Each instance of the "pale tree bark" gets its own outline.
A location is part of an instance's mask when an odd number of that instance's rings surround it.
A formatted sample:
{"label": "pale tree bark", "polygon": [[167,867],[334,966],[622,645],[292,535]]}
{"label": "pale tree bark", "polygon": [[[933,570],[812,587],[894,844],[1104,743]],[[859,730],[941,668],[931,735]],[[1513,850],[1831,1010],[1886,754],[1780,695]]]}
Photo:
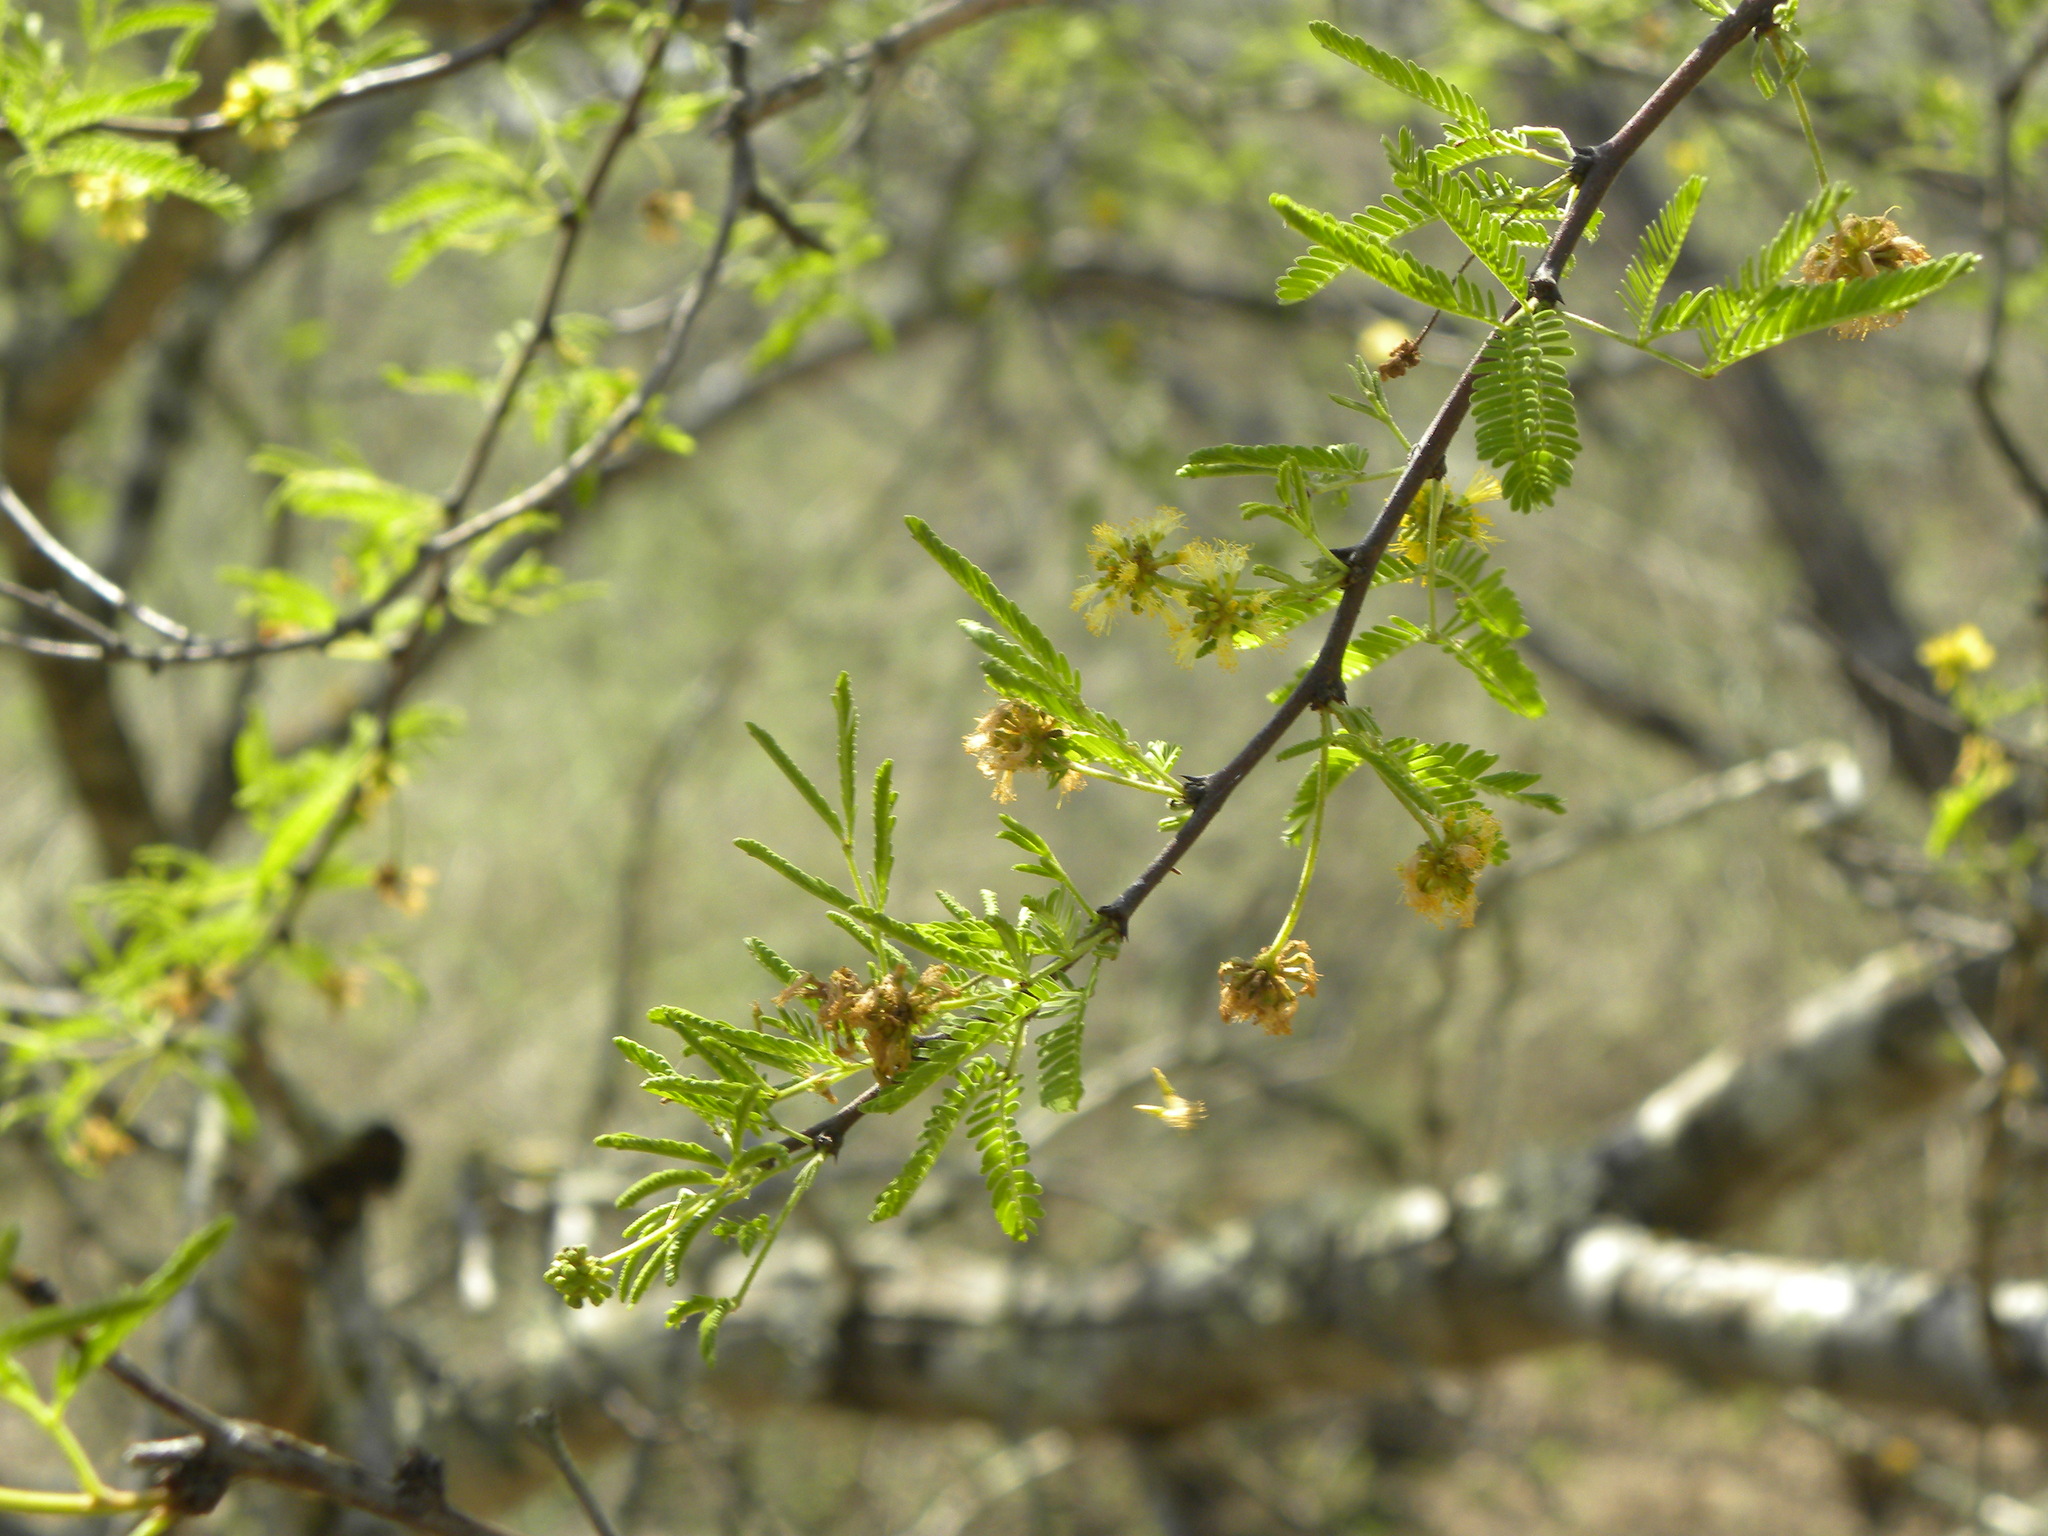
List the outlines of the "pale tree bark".
{"label": "pale tree bark", "polygon": [[[1192,1239],[1157,1259],[1080,1273],[929,1250],[880,1230],[845,1245],[789,1234],[696,1385],[734,1408],[805,1403],[929,1419],[981,1418],[1016,1434],[1044,1426],[1154,1435],[1311,1393],[1367,1393],[1409,1385],[1425,1370],[1481,1367],[1522,1351],[1586,1339],[1724,1379],[1813,1386],[1866,1399],[2048,1426],[2048,1388],[1993,1378],[1969,1288],[1959,1282],[1882,1267],[1823,1264],[1728,1251],[1697,1240],[1812,1178],[1837,1158],[1938,1105],[1976,1078],[1953,1030],[1958,1011],[1990,1007],[2000,962],[1918,945],[1884,953],[1789,1012],[1778,1043],[1744,1058],[1717,1052],[1647,1098],[1615,1131],[1573,1155],[1528,1157],[1457,1187],[1335,1197]],[[447,1463],[451,1494],[468,1508],[499,1508],[545,1483],[543,1459],[507,1460],[517,1413],[537,1400],[558,1403],[579,1456],[620,1446],[625,1431],[598,1406],[612,1389],[657,1402],[695,1353],[659,1347],[659,1312],[604,1310],[514,1360],[430,1423],[424,1439]],[[2024,1367],[2048,1381],[2048,1288],[2020,1285],[2001,1290],[1997,1305]]]}

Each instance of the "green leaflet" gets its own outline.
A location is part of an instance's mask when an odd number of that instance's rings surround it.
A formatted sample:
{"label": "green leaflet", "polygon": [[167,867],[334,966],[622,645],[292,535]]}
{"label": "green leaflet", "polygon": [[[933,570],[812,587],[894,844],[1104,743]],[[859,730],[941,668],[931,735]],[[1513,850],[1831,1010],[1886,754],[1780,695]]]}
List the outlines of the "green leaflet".
{"label": "green leaflet", "polygon": [[964,1075],[931,1110],[919,1134],[916,1145],[901,1171],[881,1190],[869,1215],[870,1222],[880,1222],[900,1214],[927,1176],[979,1089],[980,1077]]}
{"label": "green leaflet", "polygon": [[1536,677],[1506,638],[1489,630],[1445,641],[1442,648],[1477,678],[1489,695],[1508,709],[1527,718],[1539,718],[1548,711]]}
{"label": "green leaflet", "polygon": [[1019,1085],[991,1061],[979,1077],[990,1085],[975,1103],[969,1118],[969,1131],[980,1150],[982,1171],[996,1219],[1007,1236],[1022,1242],[1031,1235],[1042,1215],[1041,1186],[1028,1169],[1029,1151],[1017,1127]]}
{"label": "green leaflet", "polygon": [[801,974],[799,970],[758,937],[748,937],[744,942],[747,949],[769,974],[785,986],[796,981]]}
{"label": "green leaflet", "polygon": [[858,717],[852,699],[849,675],[843,671],[837,677],[832,696],[837,732],[839,782],[844,829],[840,834],[842,842],[856,824]]}
{"label": "green leaflet", "polygon": [[1490,325],[1498,322],[1499,306],[1492,293],[1466,278],[1446,273],[1326,213],[1304,206],[1281,194],[1274,194],[1269,202],[1290,226],[1389,288],[1417,302]]}
{"label": "green leaflet", "polygon": [[734,846],[782,875],[792,883],[824,902],[845,911],[853,911],[859,904],[855,897],[819,877],[810,874],[753,839],[735,839]]}
{"label": "green leaflet", "polygon": [[1224,477],[1275,473],[1291,461],[1306,471],[1346,477],[1364,474],[1368,457],[1366,450],[1357,444],[1335,444],[1324,446],[1280,445],[1229,445],[1204,448],[1193,452],[1175,474],[1183,478]]}
{"label": "green leaflet", "polygon": [[720,1168],[725,1167],[725,1159],[699,1144],[666,1138],[651,1137],[632,1133],[608,1133],[594,1138],[593,1145],[606,1149],[645,1153],[701,1163]]}
{"label": "green leaflet", "polygon": [[817,787],[766,729],[748,720],[744,727],[807,803],[838,839],[843,841],[847,834],[845,825]]}
{"label": "green leaflet", "polygon": [[1312,297],[1346,268],[1347,263],[1321,246],[1313,246],[1294,261],[1276,282],[1276,298],[1282,304],[1295,304]]}
{"label": "green leaflet", "polygon": [[1321,20],[1310,23],[1309,31],[1324,49],[1378,78],[1386,84],[1448,115],[1470,133],[1484,133],[1492,127],[1488,114],[1468,92],[1415,63],[1397,57],[1329,23]]}
{"label": "green leaflet", "polygon": [[1524,311],[1490,337],[1484,349],[1472,401],[1476,452],[1502,471],[1502,485],[1511,507],[1520,512],[1551,503],[1558,488],[1571,484],[1572,462],[1580,448],[1575,409],[1562,360],[1574,354],[1564,320],[1551,310]]}
{"label": "green leaflet", "polygon": [[[55,1398],[60,1404],[68,1399],[87,1376],[101,1367],[143,1322],[185,1287],[233,1231],[234,1221],[223,1216],[187,1238],[152,1276],[120,1298],[134,1303],[86,1329],[81,1349],[60,1361],[55,1381]],[[8,1353],[8,1346],[0,1342],[0,1354]]]}
{"label": "green leaflet", "polygon": [[893,760],[884,760],[878,767],[874,776],[871,807],[872,867],[877,907],[886,905],[893,866],[893,837],[896,824],[894,809],[898,796],[893,787]]}
{"label": "green leaflet", "polygon": [[750,1060],[803,1077],[821,1065],[832,1065],[837,1059],[831,1053],[809,1043],[700,1016],[688,1010],[671,1006],[657,1006],[646,1015],[650,1022],[673,1030],[701,1054],[707,1044],[725,1049]]}
{"label": "green leaflet", "polygon": [[1715,349],[1712,363],[1716,370],[1803,334],[1873,316],[1901,312],[1973,269],[1980,259],[1976,254],[1957,253],[1918,265],[1897,269],[1867,278],[1843,279],[1824,284],[1781,284],[1763,296],[1737,331],[1725,337]]}
{"label": "green leaflet", "polygon": [[1071,1113],[1078,1109],[1084,1095],[1082,1060],[1085,1020],[1078,1015],[1047,1030],[1038,1038],[1039,1074],[1039,1101],[1047,1109],[1059,1113]]}
{"label": "green leaflet", "polygon": [[[1315,813],[1320,791],[1323,799],[1334,792],[1337,786],[1365,761],[1359,754],[1347,748],[1333,745],[1330,750],[1326,775],[1321,764],[1312,764],[1298,785],[1283,824],[1282,838],[1287,844],[1299,846]],[[1305,743],[1312,752],[1321,742]]]}
{"label": "green leaflet", "polygon": [[701,1169],[682,1167],[655,1171],[636,1181],[615,1198],[615,1208],[622,1211],[630,1209],[652,1194],[668,1188],[705,1179],[708,1175]]}
{"label": "green leaflet", "polygon": [[1733,284],[1686,296],[1685,323],[1699,328],[1710,357],[1716,357],[1727,340],[1738,333],[1842,209],[1853,190],[1839,182],[1830,186],[1788,217],[1773,238],[1743,264]]}
{"label": "green leaflet", "polygon": [[1622,294],[1625,307],[1636,322],[1639,336],[1647,340],[1660,333],[1654,327],[1660,297],[1686,238],[1706,184],[1702,176],[1690,176],[1643,231],[1636,250],[1624,274]]}
{"label": "green leaflet", "polygon": [[234,220],[247,215],[249,195],[221,173],[177,151],[168,144],[124,138],[109,133],[87,132],[75,134],[49,146],[34,158],[35,169],[45,175],[118,174],[145,184],[151,195],[175,194]]}
{"label": "green leaflet", "polygon": [[1405,134],[1392,154],[1397,178],[1402,188],[1428,206],[1505,287],[1511,297],[1519,299],[1527,287],[1528,271],[1504,218],[1487,207],[1476,183],[1466,175],[1440,172],[1423,157],[1409,153],[1411,141]]}
{"label": "green leaflet", "polygon": [[905,521],[915,539],[949,575],[999,623],[1003,625],[1032,658],[1065,688],[1077,695],[1081,685],[1079,673],[1021,608],[1001,593],[986,573],[941,539],[924,521],[911,516]]}

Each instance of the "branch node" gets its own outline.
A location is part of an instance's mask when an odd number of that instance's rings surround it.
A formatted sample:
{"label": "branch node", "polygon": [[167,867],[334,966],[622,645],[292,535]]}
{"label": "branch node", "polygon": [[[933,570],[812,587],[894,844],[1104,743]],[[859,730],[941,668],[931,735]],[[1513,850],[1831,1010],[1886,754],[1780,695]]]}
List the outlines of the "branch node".
{"label": "branch node", "polygon": [[139,1444],[132,1446],[124,1457],[134,1465],[167,1469],[156,1482],[165,1492],[168,1509],[180,1516],[203,1516],[211,1513],[222,1501],[234,1481],[234,1473],[206,1438],[196,1434]]}
{"label": "branch node", "polygon": [[412,1513],[437,1512],[446,1509],[444,1465],[441,1458],[416,1445],[407,1452],[393,1473],[394,1496],[403,1508]]}
{"label": "branch node", "polygon": [[1313,675],[1308,679],[1309,689],[1306,699],[1306,708],[1313,711],[1325,711],[1335,706],[1348,703],[1348,692],[1340,670],[1333,673]]}

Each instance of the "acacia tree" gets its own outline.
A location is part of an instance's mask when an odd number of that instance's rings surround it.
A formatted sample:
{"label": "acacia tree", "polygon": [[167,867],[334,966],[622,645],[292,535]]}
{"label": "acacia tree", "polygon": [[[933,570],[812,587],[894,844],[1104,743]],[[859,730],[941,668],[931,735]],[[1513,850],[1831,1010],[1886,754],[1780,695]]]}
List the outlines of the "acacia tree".
{"label": "acacia tree", "polygon": [[[324,887],[367,882],[403,908],[420,898],[413,871],[349,859],[441,723],[406,696],[461,633],[564,596],[549,544],[653,454],[695,447],[666,409],[723,282],[742,271],[770,307],[756,355],[772,362],[823,317],[863,313],[853,275],[880,247],[856,198],[791,200],[763,168],[755,136],[773,118],[1015,4],[954,0],[763,84],[757,19],[741,4],[700,34],[683,4],[525,5],[484,35],[432,51],[390,4],[262,4],[259,27],[229,28],[210,5],[82,6],[74,28],[10,9],[4,106],[20,179],[10,243],[22,316],[9,374],[4,510],[24,652],[114,879],[87,895],[89,952],[10,1037],[7,1115],[80,1164],[175,1120],[196,1147],[267,1115],[319,1155],[293,1186],[297,1217],[342,1232],[398,1167],[390,1132],[336,1140],[270,1066],[250,984],[269,965],[341,991],[343,969],[299,929]],[[707,1363],[805,1196],[867,1119],[919,1105],[924,1130],[873,1206],[878,1221],[901,1213],[957,1131],[971,1136],[1001,1231],[1025,1239],[1040,1215],[1022,1108],[1077,1109],[1088,1005],[1142,908],[1269,757],[1305,759],[1283,834],[1302,851],[1299,884],[1268,945],[1219,969],[1221,1017],[1284,1035],[1321,978],[1301,936],[1330,801],[1344,782],[1382,785],[1423,830],[1399,877],[1418,914],[1471,926],[1484,873],[1509,853],[1494,806],[1563,807],[1484,748],[1396,734],[1348,690],[1407,650],[1439,649],[1515,715],[1541,715],[1542,693],[1514,647],[1528,623],[1490,552],[1489,502],[1531,513],[1570,486],[1580,435],[1565,363],[1588,334],[1703,379],[1810,331],[1867,336],[1970,269],[1975,256],[1932,253],[1833,179],[1806,99],[1795,6],[1753,0],[1708,11],[1697,45],[1597,143],[1555,127],[1501,128],[1471,92],[1358,36],[1319,22],[1319,45],[1443,119],[1434,144],[1403,128],[1385,145],[1393,192],[1347,220],[1276,193],[1271,206],[1310,246],[1279,281],[1284,304],[1361,274],[1414,308],[1414,328],[1341,399],[1380,435],[1364,445],[1228,445],[1189,452],[1180,475],[1271,479],[1272,558],[1159,517],[1098,528],[1076,604],[1101,631],[1120,613],[1164,620],[1182,660],[1233,662],[1319,622],[1324,636],[1252,738],[1207,774],[1084,699],[1077,667],[946,531],[912,519],[911,535],[983,612],[965,626],[997,698],[964,741],[1000,801],[1034,773],[1062,793],[1092,781],[1163,800],[1165,845],[1113,900],[1083,890],[1049,838],[1004,814],[1034,894],[917,920],[890,909],[896,796],[890,763],[862,772],[850,681],[835,686],[836,762],[821,786],[766,728],[749,729],[841,851],[844,885],[750,839],[739,846],[827,909],[850,963],[813,973],[748,940],[776,992],[744,1027],[675,1006],[655,1010],[693,1067],[621,1036],[649,1091],[704,1123],[708,1141],[610,1132],[599,1145],[666,1160],[618,1201],[665,1197],[604,1254],[565,1245],[546,1276],[574,1307],[693,1282],[667,1321],[693,1325]],[[1163,1427],[1301,1384],[1358,1384],[1400,1364],[1464,1362],[1585,1332],[1718,1369],[2025,1419],[2039,1320],[1995,1294],[1996,1222],[1963,1289],[1710,1253],[1655,1230],[1700,1234],[1946,1086],[1944,986],[1991,1015],[1985,1045],[2002,1062],[2032,1020],[2030,944],[2002,966],[1871,974],[1795,1047],[1655,1102],[1629,1136],[1510,1190],[1467,1191],[1231,1249],[1190,1286],[1163,1276],[1114,1314],[1055,1287],[992,1316],[963,1307],[962,1275],[820,1305],[799,1264],[755,1324],[732,1381],[833,1344],[840,1356],[813,1391],[867,1406]],[[531,313],[500,336],[497,371],[394,370],[396,388],[473,397],[480,416],[440,494],[389,482],[357,457],[264,447],[275,533],[264,564],[230,571],[248,626],[204,631],[130,593],[214,320],[252,275],[353,189],[401,122],[384,105],[405,90],[503,68],[523,122],[422,121],[410,143],[416,173],[375,217],[406,236],[393,272],[402,282],[445,253],[552,239]],[[206,1407],[119,1352],[227,1239],[217,1222],[131,1291],[64,1307],[22,1271],[30,1312],[0,1336],[9,1352],[67,1340],[51,1386],[10,1365],[8,1398],[64,1452],[77,1489],[0,1498],[22,1513],[134,1514],[152,1531],[207,1508],[239,1477],[287,1484],[421,1529],[483,1529],[447,1505],[428,1459],[368,1468]],[[1621,285],[1626,327],[1582,314],[1571,270],[1625,164],[1738,49],[1797,124],[1818,188],[1732,276],[1666,296],[1705,189],[1697,175],[1644,224]],[[175,297],[185,306],[107,555],[83,556],[59,522],[58,454],[95,397]],[[597,320],[567,310],[571,282],[630,149],[695,132],[711,148],[704,183],[653,187],[640,211],[692,258],[663,299]],[[118,669],[233,668],[238,681],[183,815],[166,816],[146,782],[110,679]],[[1982,637],[1960,630],[1925,654],[1947,701],[1919,699],[1966,748],[1933,830],[1945,848],[2013,782],[1996,718],[2026,704],[1985,690]],[[103,1369],[195,1432],[138,1450],[164,1477],[144,1492],[111,1487],[64,1421],[78,1384]],[[283,742],[253,699],[265,667],[300,652],[372,667],[368,680]],[[1476,336],[1471,361],[1412,436],[1395,392],[1443,321]],[[503,62],[556,22],[593,58],[625,60],[624,86],[584,101],[560,58],[527,75]],[[123,249],[78,317],[52,330],[32,318],[83,240]],[[305,186],[281,185],[274,160],[326,117],[335,129]],[[514,476],[507,429],[525,418],[550,457]],[[1448,462],[1469,415],[1485,472],[1455,486]],[[1203,1115],[1160,1074],[1156,1118],[1185,1131]],[[246,857],[207,854],[239,810],[257,835]],[[1812,770],[1805,759],[1719,786],[1723,795]],[[225,245],[221,224],[256,207],[254,239]],[[1463,248],[1454,271],[1418,255],[1434,237]],[[1391,482],[1376,513],[1352,520],[1359,487]],[[697,1251],[706,1236],[740,1255],[715,1269]]]}

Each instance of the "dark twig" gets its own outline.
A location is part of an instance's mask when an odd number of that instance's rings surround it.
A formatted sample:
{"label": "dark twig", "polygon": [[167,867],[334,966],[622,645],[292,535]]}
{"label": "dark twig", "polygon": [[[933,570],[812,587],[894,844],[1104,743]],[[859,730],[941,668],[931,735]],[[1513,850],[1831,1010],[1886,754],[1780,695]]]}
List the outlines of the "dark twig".
{"label": "dark twig", "polygon": [[695,0],[673,0],[668,17],[653,32],[647,43],[638,76],[616,120],[569,204],[562,207],[557,217],[558,239],[526,339],[518,354],[503,368],[494,394],[485,411],[485,419],[443,501],[447,519],[454,522],[473,495],[515,401],[519,388],[536,357],[553,340],[556,315],[581,237],[619,155],[638,127],[640,111],[659,71],[670,39]]}
{"label": "dark twig", "polygon": [[[107,1374],[168,1417],[191,1427],[196,1434],[139,1443],[130,1449],[128,1460],[158,1472],[171,1508],[180,1514],[203,1515],[215,1508],[237,1478],[250,1478],[291,1488],[436,1536],[516,1536],[511,1532],[448,1507],[441,1496],[438,1477],[418,1475],[426,1457],[416,1452],[389,1481],[357,1463],[279,1429],[219,1414],[143,1368],[130,1357],[117,1351],[104,1362]],[[10,1288],[32,1307],[53,1306],[61,1296],[44,1278],[17,1269],[4,1277]]]}
{"label": "dark twig", "polygon": [[888,66],[958,30],[995,14],[1045,2],[1041,0],[955,0],[926,10],[865,43],[777,80],[746,101],[735,101],[718,124],[722,133],[756,125],[822,95],[834,78],[860,76]]}
{"label": "dark twig", "polygon": [[554,1410],[545,1408],[532,1411],[521,1420],[522,1425],[542,1446],[570,1488],[598,1536],[618,1536],[617,1530],[574,1461],[561,1433],[558,1417]]}
{"label": "dark twig", "polygon": [[[411,563],[383,591],[322,630],[274,637],[199,637],[130,599],[47,532],[5,484],[0,484],[0,504],[34,545],[68,574],[173,642],[151,646],[119,636],[117,644],[60,641],[0,630],[0,644],[58,659],[92,662],[138,662],[151,666],[206,664],[325,649],[335,641],[370,631],[378,618],[428,574],[444,569],[447,559],[516,518],[543,508],[604,460],[665,387],[719,283],[739,214],[755,206],[758,187],[747,129],[820,93],[834,73],[890,64],[972,22],[1042,0],[957,0],[922,14],[839,57],[788,77],[757,98],[744,76],[751,39],[727,37],[733,102],[719,128],[733,139],[732,174],[725,206],[701,272],[674,302],[664,342],[639,384],[584,443],[530,485],[423,542]],[[473,490],[473,473],[465,466],[450,500]],[[464,50],[464,61],[475,62],[476,50]]]}
{"label": "dark twig", "polygon": [[1997,402],[2014,262],[2013,229],[2014,133],[2020,104],[2035,75],[2048,59],[2048,21],[2044,21],[1998,80],[1992,94],[1992,170],[1985,197],[1985,233],[1987,238],[1989,290],[1985,311],[1985,329],[1978,363],[1971,376],[1971,398],[1987,436],[2036,514],[2048,519],[2048,477],[2019,439]]}
{"label": "dark twig", "polygon": [[[1116,900],[1100,909],[1101,917],[1119,933],[1126,931],[1131,916],[1208,828],[1237,787],[1315,701],[1329,696],[1379,563],[1416,493],[1446,454],[1469,410],[1481,355],[1475,354],[1418,443],[1365,540],[1343,553],[1348,567],[1344,592],[1315,661],[1269,720],[1223,768],[1205,776],[1204,794],[1174,838]],[[1529,303],[1561,304],[1558,277],[1619,171],[1676,107],[1736,45],[1772,13],[1776,0],[1744,0],[1678,67],[1613,137],[1592,149],[1585,174],[1529,285]]]}
{"label": "dark twig", "polygon": [[[479,64],[504,55],[553,12],[572,10],[571,0],[533,0],[524,12],[492,35],[466,47],[444,51],[357,75],[299,114],[301,122],[392,91],[428,85],[463,72]],[[99,129],[132,137],[187,142],[229,131],[236,123],[216,111],[185,118],[113,117],[72,130]]]}

